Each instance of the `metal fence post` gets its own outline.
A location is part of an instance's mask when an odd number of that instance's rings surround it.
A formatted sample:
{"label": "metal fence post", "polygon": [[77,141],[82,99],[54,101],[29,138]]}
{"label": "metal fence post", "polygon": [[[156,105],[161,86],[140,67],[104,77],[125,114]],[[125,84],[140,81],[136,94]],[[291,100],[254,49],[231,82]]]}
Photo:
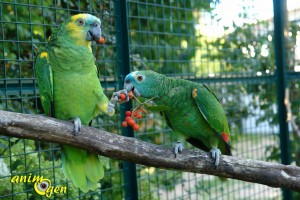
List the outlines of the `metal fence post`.
{"label": "metal fence post", "polygon": [[[287,69],[286,62],[286,49],[284,32],[286,31],[286,13],[286,0],[273,0],[274,18],[274,34],[276,66],[277,92],[278,115],[280,130],[280,138],[281,160],[283,164],[291,164],[291,157],[289,135],[288,124],[286,120],[287,116],[286,108],[284,103],[286,82],[286,67]],[[292,199],[292,192],[289,190],[283,189],[283,199],[288,200]]]}
{"label": "metal fence post", "polygon": [[[124,78],[130,71],[129,43],[128,39],[127,10],[127,2],[124,0],[115,0],[114,2],[115,8],[115,12],[116,20],[115,24],[117,40],[117,54],[119,81],[119,88],[123,88],[123,82]],[[137,176],[136,173],[136,164],[129,162],[123,162],[124,173],[125,189],[125,196],[126,200],[137,200],[138,198]],[[132,109],[132,103],[128,102],[120,105],[121,115],[121,120],[123,121],[125,117],[125,111]],[[134,137],[134,130],[130,127],[126,128],[122,127],[122,135],[129,137]]]}

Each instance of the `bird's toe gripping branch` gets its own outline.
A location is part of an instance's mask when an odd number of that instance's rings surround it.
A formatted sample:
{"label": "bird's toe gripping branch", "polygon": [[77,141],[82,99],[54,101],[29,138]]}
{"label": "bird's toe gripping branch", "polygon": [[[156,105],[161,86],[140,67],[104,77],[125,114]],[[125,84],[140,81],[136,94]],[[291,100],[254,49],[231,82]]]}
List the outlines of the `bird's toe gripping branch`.
{"label": "bird's toe gripping branch", "polygon": [[80,124],[82,124],[80,118],[76,117],[78,118],[76,118],[72,120],[71,120],[74,124],[74,131],[73,129],[74,135],[75,135],[79,133],[81,129],[82,125]]}
{"label": "bird's toe gripping branch", "polygon": [[221,152],[218,148],[214,147],[210,150],[210,154],[211,153],[213,159],[215,159],[215,166],[217,167],[219,164],[221,153]]}
{"label": "bird's toe gripping branch", "polygon": [[116,92],[114,92],[110,100],[110,103],[114,104],[119,103],[121,104],[122,103],[128,102],[130,100],[129,97],[128,93],[126,89],[122,89],[124,90],[120,90]]}
{"label": "bird's toe gripping branch", "polygon": [[184,147],[183,143],[179,142],[177,142],[174,147],[174,151],[175,157],[176,159],[177,154],[182,152],[184,148]]}

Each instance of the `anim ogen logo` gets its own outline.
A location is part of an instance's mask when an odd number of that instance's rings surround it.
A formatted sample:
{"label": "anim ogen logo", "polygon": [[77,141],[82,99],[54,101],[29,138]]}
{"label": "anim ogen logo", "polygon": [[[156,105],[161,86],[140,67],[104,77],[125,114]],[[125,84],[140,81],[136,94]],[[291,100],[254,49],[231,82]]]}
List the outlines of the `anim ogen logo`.
{"label": "anim ogen logo", "polygon": [[49,198],[55,193],[55,194],[66,193],[67,188],[64,186],[65,187],[59,186],[51,186],[51,182],[50,180],[45,178],[42,176],[35,176],[37,175],[32,176],[31,172],[28,177],[27,175],[22,176],[16,175],[12,177],[10,182],[13,183],[34,183],[34,189],[37,193],[38,194],[44,196],[44,195]]}

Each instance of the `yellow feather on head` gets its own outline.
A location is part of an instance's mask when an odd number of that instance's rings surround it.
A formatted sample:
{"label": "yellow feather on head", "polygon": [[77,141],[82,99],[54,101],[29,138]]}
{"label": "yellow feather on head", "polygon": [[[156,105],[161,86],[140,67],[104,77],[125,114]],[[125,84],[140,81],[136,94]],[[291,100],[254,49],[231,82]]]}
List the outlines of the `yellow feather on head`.
{"label": "yellow feather on head", "polygon": [[89,25],[95,22],[101,23],[100,19],[92,15],[88,14],[79,14],[72,16],[65,26],[68,32],[78,46],[86,46],[86,45],[90,47],[91,45],[91,41],[87,41],[86,38],[87,33],[89,29]]}

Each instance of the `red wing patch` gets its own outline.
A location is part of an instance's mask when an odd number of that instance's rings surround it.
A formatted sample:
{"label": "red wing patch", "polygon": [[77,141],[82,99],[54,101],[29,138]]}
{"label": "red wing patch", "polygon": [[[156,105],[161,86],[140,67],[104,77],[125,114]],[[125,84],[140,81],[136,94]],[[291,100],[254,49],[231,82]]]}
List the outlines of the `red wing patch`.
{"label": "red wing patch", "polygon": [[229,143],[229,138],[228,134],[224,133],[226,132],[221,132],[223,133],[221,134],[223,139],[226,143]]}

